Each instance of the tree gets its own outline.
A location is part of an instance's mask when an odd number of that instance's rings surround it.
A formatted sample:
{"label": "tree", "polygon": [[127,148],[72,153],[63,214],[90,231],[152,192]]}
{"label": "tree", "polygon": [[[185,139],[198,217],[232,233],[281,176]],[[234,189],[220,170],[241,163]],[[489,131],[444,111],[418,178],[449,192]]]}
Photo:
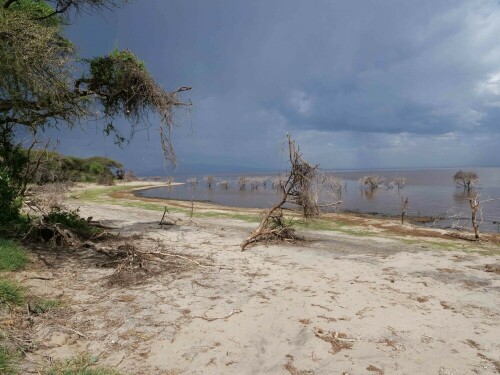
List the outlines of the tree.
{"label": "tree", "polygon": [[453,180],[457,187],[460,187],[469,192],[470,192],[471,188],[475,186],[479,183],[479,178],[478,174],[474,171],[466,171],[458,170],[453,177]]}
{"label": "tree", "polygon": [[[132,135],[140,123],[148,122],[151,116],[159,117],[161,145],[166,159],[175,165],[176,160],[170,137],[175,108],[191,105],[178,99],[179,94],[191,88],[182,87],[172,92],[166,91],[151,77],[144,64],[130,51],[116,49],[107,55],[84,60],[79,59],[71,42],[63,37],[63,30],[69,19],[78,16],[79,12],[115,7],[122,4],[122,0],[0,0],[0,168],[9,178],[8,183],[14,187],[22,185],[22,177],[30,159],[20,155],[21,146],[16,137],[22,132],[29,134],[34,139],[48,127],[61,125],[71,127],[91,119],[105,120],[104,133],[114,135],[117,143],[122,143],[129,137],[124,137],[113,124],[117,118],[124,118],[129,121]],[[77,71],[84,72],[79,76],[75,75]]]}
{"label": "tree", "polygon": [[318,192],[314,187],[317,176],[318,165],[312,165],[303,159],[299,149],[291,137],[287,135],[290,166],[290,170],[285,177],[280,183],[279,188],[280,198],[273,207],[264,213],[260,224],[241,245],[242,251],[250,244],[263,240],[280,239],[278,240],[295,239],[294,230],[291,225],[286,223],[283,213],[283,209],[285,205],[290,204],[300,208],[302,216],[308,219],[319,215]]}
{"label": "tree", "polygon": [[215,179],[214,176],[209,175],[211,176],[206,176],[203,178],[206,183],[209,190],[211,189],[213,184],[215,183]]}
{"label": "tree", "polygon": [[360,184],[365,186],[371,190],[377,189],[385,180],[386,179],[382,177],[377,175],[374,175],[370,176],[365,176],[363,177],[359,180]]}
{"label": "tree", "polygon": [[480,201],[478,199],[480,196],[480,194],[474,193],[468,198],[471,210],[471,222],[474,233],[475,238],[476,242],[480,240],[480,233],[479,229],[480,225],[484,223],[483,215],[482,212],[482,208],[483,204],[487,202],[493,201],[496,199],[488,199]]}

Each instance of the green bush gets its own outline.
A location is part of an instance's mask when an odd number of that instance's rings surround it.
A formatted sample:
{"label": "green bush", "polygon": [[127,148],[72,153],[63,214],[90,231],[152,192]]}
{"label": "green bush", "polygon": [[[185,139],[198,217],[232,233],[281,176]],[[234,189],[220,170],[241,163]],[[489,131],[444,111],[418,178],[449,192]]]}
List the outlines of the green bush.
{"label": "green bush", "polygon": [[71,210],[62,210],[59,208],[53,208],[49,214],[45,216],[45,222],[52,224],[58,224],[63,227],[72,231],[80,235],[89,236],[98,233],[100,230],[97,228],[90,226],[86,219],[82,218],[79,213],[79,209]]}
{"label": "green bush", "polygon": [[88,170],[91,174],[99,176],[104,174],[106,170],[106,167],[102,164],[96,161],[92,162],[88,165]]}
{"label": "green bush", "polygon": [[23,268],[29,259],[27,253],[24,248],[13,241],[0,238],[0,271],[14,271]]}

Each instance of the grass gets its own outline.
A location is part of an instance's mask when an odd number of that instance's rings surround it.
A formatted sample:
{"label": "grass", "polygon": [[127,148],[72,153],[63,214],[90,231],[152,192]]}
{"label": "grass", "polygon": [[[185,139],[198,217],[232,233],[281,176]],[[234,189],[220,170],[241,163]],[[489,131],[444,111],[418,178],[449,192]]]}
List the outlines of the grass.
{"label": "grass", "polygon": [[10,349],[4,344],[0,343],[0,374],[11,375],[18,374],[17,368],[18,366],[19,358],[18,354],[14,352]]}
{"label": "grass", "polygon": [[13,271],[21,269],[25,266],[29,259],[28,255],[25,249],[14,241],[4,239],[0,239],[0,271]]}
{"label": "grass", "polygon": [[120,373],[115,370],[105,368],[97,366],[98,357],[94,357],[84,354],[73,358],[57,363],[50,368],[41,372],[44,375],[120,375]]}
{"label": "grass", "polygon": [[44,299],[40,299],[42,300],[36,300],[32,302],[30,308],[32,312],[39,315],[50,311],[60,307],[62,303],[58,300]]}
{"label": "grass", "polygon": [[5,305],[23,305],[26,301],[26,289],[18,284],[10,280],[0,279],[0,306]]}

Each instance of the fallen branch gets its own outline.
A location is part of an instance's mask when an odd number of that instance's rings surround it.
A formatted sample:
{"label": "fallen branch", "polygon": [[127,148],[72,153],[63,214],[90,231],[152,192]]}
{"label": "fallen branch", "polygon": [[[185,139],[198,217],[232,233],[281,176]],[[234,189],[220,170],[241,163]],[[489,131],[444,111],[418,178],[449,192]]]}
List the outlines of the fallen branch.
{"label": "fallen branch", "polygon": [[239,309],[233,309],[228,315],[220,317],[207,317],[206,315],[202,316],[193,316],[193,318],[199,318],[208,321],[213,321],[222,319],[226,319],[230,317],[235,314],[241,313],[243,311]]}

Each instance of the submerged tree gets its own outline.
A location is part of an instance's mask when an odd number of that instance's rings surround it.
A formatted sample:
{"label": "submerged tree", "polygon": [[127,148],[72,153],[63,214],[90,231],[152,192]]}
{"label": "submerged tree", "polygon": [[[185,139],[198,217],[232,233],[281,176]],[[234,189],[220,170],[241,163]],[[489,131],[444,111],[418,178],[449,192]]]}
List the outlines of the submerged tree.
{"label": "submerged tree", "polygon": [[[165,158],[175,165],[175,155],[170,138],[175,107],[190,105],[178,99],[179,94],[191,88],[182,87],[172,92],[166,91],[151,77],[144,64],[129,50],[116,50],[107,55],[86,60],[79,59],[71,42],[63,36],[64,26],[70,17],[76,16],[79,12],[114,7],[123,2],[115,0],[0,0],[0,172],[8,177],[8,185],[18,189],[23,183],[22,177],[30,160],[21,155],[22,145],[16,140],[21,132],[35,138],[48,127],[64,125],[70,127],[90,119],[105,120],[104,133],[115,135],[117,143],[122,143],[132,136],[133,132],[152,115],[160,119],[160,138]],[[130,135],[122,135],[114,125],[114,120],[120,116],[130,121]],[[76,71],[83,72],[78,78]]]}
{"label": "submerged tree", "polygon": [[361,185],[363,185],[369,189],[372,190],[379,188],[381,184],[386,180],[382,177],[377,175],[373,175],[371,176],[366,176],[362,177],[359,181]]}
{"label": "submerged tree", "polygon": [[453,180],[457,187],[460,187],[469,192],[474,186],[478,185],[479,181],[479,177],[477,173],[474,171],[465,171],[459,170],[454,174],[453,179]]}
{"label": "submerged tree", "polygon": [[206,176],[203,178],[206,183],[208,189],[211,189],[213,184],[215,183],[215,177],[210,175],[211,176]]}
{"label": "submerged tree", "polygon": [[284,207],[288,204],[299,208],[303,217],[310,218],[317,216],[319,212],[318,196],[317,191],[314,187],[317,176],[318,165],[312,165],[303,159],[299,149],[292,138],[288,135],[288,147],[290,166],[290,170],[282,181],[279,186],[280,197],[277,203],[270,209],[264,213],[260,224],[241,245],[242,250],[252,243],[264,240],[284,240],[296,238],[293,228],[290,223],[286,223],[283,213]]}

